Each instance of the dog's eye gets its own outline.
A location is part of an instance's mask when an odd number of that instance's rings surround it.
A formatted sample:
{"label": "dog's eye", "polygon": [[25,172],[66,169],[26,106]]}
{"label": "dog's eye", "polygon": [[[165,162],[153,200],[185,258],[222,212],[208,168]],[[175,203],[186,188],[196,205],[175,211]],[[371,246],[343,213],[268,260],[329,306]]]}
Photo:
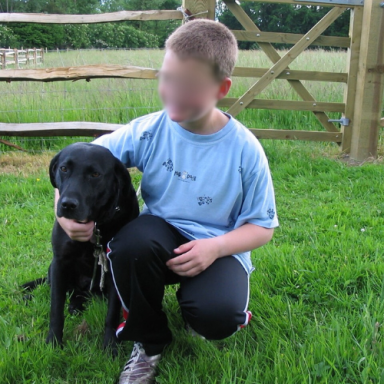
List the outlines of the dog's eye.
{"label": "dog's eye", "polygon": [[63,166],[62,167],[61,165],[60,170],[65,173],[68,171],[67,167]]}
{"label": "dog's eye", "polygon": [[92,172],[91,175],[92,178],[98,178],[100,175],[100,173],[96,172]]}

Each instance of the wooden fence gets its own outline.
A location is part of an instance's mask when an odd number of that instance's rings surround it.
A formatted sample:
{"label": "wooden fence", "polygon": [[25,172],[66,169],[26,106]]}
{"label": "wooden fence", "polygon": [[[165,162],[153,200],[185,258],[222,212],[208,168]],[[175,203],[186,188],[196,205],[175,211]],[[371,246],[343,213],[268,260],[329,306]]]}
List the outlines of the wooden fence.
{"label": "wooden fence", "polygon": [[23,49],[0,48],[0,69],[6,69],[8,65],[13,67],[19,69],[21,65],[27,65],[32,64],[36,66],[38,63],[42,64],[44,60],[44,49],[35,49],[37,48],[29,49]]}
{"label": "wooden fence", "polygon": [[[338,143],[343,152],[348,153],[356,160],[364,160],[371,156],[377,156],[377,150],[380,126],[384,126],[384,119],[381,119],[384,81],[384,5],[378,0],[264,0],[271,3],[308,4],[332,7],[328,13],[309,31],[303,35],[280,33],[262,32],[254,23],[235,0],[224,0],[225,4],[244,28],[233,32],[238,40],[256,42],[272,63],[269,68],[251,68],[237,67],[232,75],[258,79],[245,94],[238,98],[226,98],[220,101],[219,106],[228,108],[228,112],[235,116],[246,108],[300,110],[311,111],[324,127],[324,131],[306,131],[250,128],[258,138],[298,140],[330,141]],[[216,0],[184,0],[182,9],[175,11],[126,11],[107,14],[89,15],[4,14],[0,14],[0,22],[71,23],[93,23],[128,20],[159,20],[182,19],[188,21],[196,17],[207,17],[214,20]],[[111,77],[155,79],[156,70],[144,68],[109,65],[91,65],[66,68],[34,69],[24,69],[0,71],[0,81],[57,81]],[[76,122],[64,123],[14,124],[0,123],[0,135],[15,136],[95,135],[111,131],[122,126],[109,124]],[[291,70],[289,66],[309,45],[322,45],[348,49],[348,57],[346,71],[342,73]],[[340,103],[318,102],[303,85],[302,80],[334,82],[345,83],[344,101]],[[303,101],[269,100],[260,99],[256,97],[276,79],[285,79]],[[351,14],[349,37],[322,36],[322,34],[347,8]],[[271,43],[285,43],[294,45],[282,58]],[[340,112],[340,120],[335,123],[328,117],[327,112]]]}

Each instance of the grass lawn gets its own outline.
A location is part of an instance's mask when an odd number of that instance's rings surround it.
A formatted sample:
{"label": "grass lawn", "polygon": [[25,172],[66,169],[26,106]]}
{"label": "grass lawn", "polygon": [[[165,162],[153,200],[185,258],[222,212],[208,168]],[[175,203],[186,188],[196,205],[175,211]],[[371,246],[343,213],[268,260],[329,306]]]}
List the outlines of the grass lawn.
{"label": "grass lawn", "polygon": [[[251,295],[249,307],[254,316],[249,326],[227,340],[211,342],[193,338],[184,331],[175,296],[175,287],[167,288],[164,304],[175,340],[166,351],[159,367],[157,384],[203,384],[384,383],[383,329],[384,319],[384,254],[383,144],[381,136],[379,147],[380,160],[352,168],[340,160],[336,144],[301,142],[261,141],[269,160],[274,181],[280,225],[271,242],[252,254],[255,270],[251,276]],[[19,284],[45,275],[51,259],[50,233],[54,219],[53,208],[53,190],[48,177],[48,164],[54,153],[73,139],[9,138],[25,148],[37,151],[33,154],[10,152],[8,147],[0,146],[0,384],[37,383],[41,384],[114,383],[131,351],[131,343],[122,344],[119,356],[115,361],[101,350],[106,303],[98,299],[91,300],[84,314],[66,317],[63,349],[55,349],[45,344],[49,321],[49,286],[40,286],[34,293],[33,300],[25,303]],[[121,123],[161,108],[154,81],[122,80],[110,79],[73,82],[44,83],[24,82],[0,83],[0,91],[6,101],[0,106],[1,122],[93,121]],[[102,63],[134,65],[159,68],[163,51],[111,51],[47,53],[45,67]],[[238,119],[251,128],[322,129],[310,112],[247,110],[239,114]],[[291,68],[344,72],[346,53],[340,52],[310,51],[299,57]],[[339,102],[343,100],[343,85],[317,82],[305,82],[317,100]],[[260,97],[291,100],[296,97],[284,81],[276,81]],[[267,67],[268,63],[261,52],[241,52],[238,65]],[[230,96],[240,96],[251,84],[252,80],[237,78]],[[135,186],[140,182],[140,174],[133,172]],[[334,119],[341,114],[329,114]]]}
{"label": "grass lawn", "polygon": [[[384,363],[382,327],[384,320],[384,265],[383,261],[384,205],[382,190],[384,171],[381,164],[368,164],[351,168],[336,158],[337,150],[333,145],[263,141],[274,179],[280,224],[271,243],[252,253],[256,269],[251,276],[251,297],[249,307],[254,316],[250,326],[226,340],[211,342],[193,338],[185,333],[177,305],[174,286],[167,289],[164,304],[175,339],[166,352],[159,368],[157,383],[384,383]],[[46,171],[52,152],[34,155],[8,153],[1,156],[0,210],[0,344],[0,383],[114,383],[130,352],[132,344],[122,344],[119,359],[113,360],[102,351],[103,320],[106,312],[106,304],[97,298],[90,302],[86,311],[77,317],[67,314],[63,349],[53,349],[45,344],[49,318],[49,287],[43,286],[36,289],[33,300],[25,304],[18,284],[44,275],[51,260],[50,232],[53,221],[53,191]],[[141,175],[134,173],[134,183],[138,184]]]}

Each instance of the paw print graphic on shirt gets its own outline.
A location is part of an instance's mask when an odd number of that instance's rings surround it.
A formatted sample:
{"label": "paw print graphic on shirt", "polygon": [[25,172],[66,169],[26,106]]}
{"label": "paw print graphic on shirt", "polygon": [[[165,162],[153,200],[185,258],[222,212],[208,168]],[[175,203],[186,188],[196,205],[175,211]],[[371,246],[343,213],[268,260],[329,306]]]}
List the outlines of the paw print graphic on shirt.
{"label": "paw print graphic on shirt", "polygon": [[153,136],[151,132],[149,131],[144,131],[141,137],[140,136],[140,141],[145,140],[149,141]]}
{"label": "paw print graphic on shirt", "polygon": [[199,197],[197,198],[198,202],[198,204],[199,206],[207,204],[205,205],[207,205],[211,204],[213,200],[211,199],[213,198],[209,197],[203,196],[204,197]]}
{"label": "paw print graphic on shirt", "polygon": [[162,165],[166,168],[167,171],[172,172],[173,170],[173,163],[171,159],[166,160],[165,163],[164,161]]}
{"label": "paw print graphic on shirt", "polygon": [[268,208],[267,214],[268,212],[268,217],[271,219],[273,219],[275,215],[275,211],[274,210],[270,208],[269,210]]}

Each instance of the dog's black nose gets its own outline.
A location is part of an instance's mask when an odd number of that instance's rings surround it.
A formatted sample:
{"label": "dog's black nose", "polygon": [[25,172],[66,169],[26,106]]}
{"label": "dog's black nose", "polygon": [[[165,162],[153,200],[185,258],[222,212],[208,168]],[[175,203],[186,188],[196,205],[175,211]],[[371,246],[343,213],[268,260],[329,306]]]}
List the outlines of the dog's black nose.
{"label": "dog's black nose", "polygon": [[71,198],[63,198],[61,202],[61,207],[65,210],[76,210],[79,205],[79,203],[77,199]]}

